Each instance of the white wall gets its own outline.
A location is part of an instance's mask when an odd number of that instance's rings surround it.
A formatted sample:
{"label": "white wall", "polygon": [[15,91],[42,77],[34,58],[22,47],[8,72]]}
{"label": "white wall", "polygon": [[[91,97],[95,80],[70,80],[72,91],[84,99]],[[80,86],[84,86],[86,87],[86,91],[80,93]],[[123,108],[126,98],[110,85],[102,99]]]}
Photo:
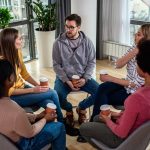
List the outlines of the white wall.
{"label": "white wall", "polygon": [[81,30],[85,32],[85,33],[92,41],[95,47],[96,47],[96,18],[97,4],[97,0],[71,0],[71,13],[75,13],[79,15],[80,17],[81,15],[82,22],[81,26]]}

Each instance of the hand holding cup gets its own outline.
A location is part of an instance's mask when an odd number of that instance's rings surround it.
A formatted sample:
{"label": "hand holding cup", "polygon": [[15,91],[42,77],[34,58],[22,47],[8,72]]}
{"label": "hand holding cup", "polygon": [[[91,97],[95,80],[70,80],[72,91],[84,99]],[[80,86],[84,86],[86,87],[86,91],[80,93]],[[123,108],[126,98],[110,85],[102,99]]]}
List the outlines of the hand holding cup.
{"label": "hand holding cup", "polygon": [[75,88],[78,81],[80,78],[78,75],[73,75],[72,78],[72,83]]}
{"label": "hand holding cup", "polygon": [[[52,103],[48,103],[45,112],[46,112],[46,115],[45,116],[47,116],[49,121],[54,121],[57,118],[57,114],[56,114],[56,105]],[[49,115],[47,116],[47,114]],[[49,116],[49,117],[48,116]]]}
{"label": "hand holding cup", "polygon": [[101,112],[101,115],[109,116],[110,118],[111,115],[110,106],[106,104],[107,105],[101,105],[100,110],[101,110],[100,114]]}
{"label": "hand holding cup", "polygon": [[48,87],[49,86],[48,81],[49,80],[45,77],[41,77],[40,80],[40,86],[47,86]]}

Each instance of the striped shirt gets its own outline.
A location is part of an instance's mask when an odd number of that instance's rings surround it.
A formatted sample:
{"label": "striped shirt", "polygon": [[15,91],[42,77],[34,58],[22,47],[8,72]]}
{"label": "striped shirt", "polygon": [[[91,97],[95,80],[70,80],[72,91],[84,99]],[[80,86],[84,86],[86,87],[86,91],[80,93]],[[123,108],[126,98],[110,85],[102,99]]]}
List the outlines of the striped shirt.
{"label": "striped shirt", "polygon": [[[136,59],[135,57],[133,58],[128,62],[126,67],[127,71],[126,81],[127,80],[128,80],[132,82],[136,85],[133,89],[133,87],[125,87],[126,90],[128,94],[130,93],[134,93],[137,89],[143,85],[144,85],[144,81],[145,82],[143,78],[138,75],[136,67],[137,67]],[[129,49],[128,49],[125,55],[126,55],[136,47],[134,46],[133,46]]]}

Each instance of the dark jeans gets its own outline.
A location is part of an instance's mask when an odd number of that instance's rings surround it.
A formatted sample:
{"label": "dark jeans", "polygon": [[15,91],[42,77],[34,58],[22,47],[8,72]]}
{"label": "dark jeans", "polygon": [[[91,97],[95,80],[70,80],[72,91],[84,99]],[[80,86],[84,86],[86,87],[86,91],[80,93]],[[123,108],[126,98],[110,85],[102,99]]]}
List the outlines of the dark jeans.
{"label": "dark jeans", "polygon": [[100,84],[96,93],[95,101],[94,105],[93,112],[91,119],[92,122],[94,116],[98,115],[100,111],[100,106],[104,104],[117,105],[115,106],[122,105],[123,105],[125,100],[130,94],[127,93],[125,88],[123,88],[125,87],[118,84],[111,82],[105,82],[101,84]]}
{"label": "dark jeans", "polygon": [[[48,103],[54,103],[57,107],[56,112],[57,110],[57,117],[58,121],[63,122],[63,116],[61,110],[60,104],[59,103],[59,99],[56,91],[51,89],[46,92],[38,93],[23,94],[21,95],[12,95],[11,98],[13,100],[17,103],[22,107],[32,106],[35,105],[40,107],[44,107],[45,108]],[[26,85],[25,88],[30,88],[30,86]]]}
{"label": "dark jeans", "polygon": [[22,150],[40,150],[47,145],[50,144],[52,145],[52,149],[55,150],[65,150],[66,146],[66,134],[65,129],[63,124],[59,122],[50,122],[49,124],[48,122],[38,134],[31,138],[23,138],[17,143],[18,147]]}
{"label": "dark jeans", "polygon": [[[67,95],[72,91],[70,87],[65,83],[64,83],[57,77],[55,81],[55,85],[54,88],[57,92],[59,97],[61,107],[65,110],[68,111],[72,111],[72,105],[71,103],[67,101]],[[83,91],[84,91],[90,94],[92,96],[90,96],[79,103],[79,108],[83,110],[89,107],[94,104],[95,95],[98,87],[100,85],[93,79],[89,80],[88,80],[84,86],[79,89]]]}

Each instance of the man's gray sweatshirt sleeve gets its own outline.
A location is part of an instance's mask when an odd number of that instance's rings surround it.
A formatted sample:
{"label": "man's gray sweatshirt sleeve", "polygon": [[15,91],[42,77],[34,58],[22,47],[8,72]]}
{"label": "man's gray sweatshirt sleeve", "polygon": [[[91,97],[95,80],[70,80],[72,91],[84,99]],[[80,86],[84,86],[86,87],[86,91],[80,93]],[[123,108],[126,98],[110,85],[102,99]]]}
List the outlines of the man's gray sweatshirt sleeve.
{"label": "man's gray sweatshirt sleeve", "polygon": [[89,54],[88,56],[88,60],[84,75],[83,77],[87,80],[92,78],[93,71],[95,67],[96,63],[96,52],[93,44],[91,40],[88,39],[88,45],[87,50]]}
{"label": "man's gray sweatshirt sleeve", "polygon": [[61,58],[58,44],[60,44],[58,42],[60,41],[56,40],[53,45],[53,50],[52,54],[53,62],[53,68],[56,74],[59,78],[61,80],[64,82],[68,81],[69,79],[63,69],[62,66]]}

